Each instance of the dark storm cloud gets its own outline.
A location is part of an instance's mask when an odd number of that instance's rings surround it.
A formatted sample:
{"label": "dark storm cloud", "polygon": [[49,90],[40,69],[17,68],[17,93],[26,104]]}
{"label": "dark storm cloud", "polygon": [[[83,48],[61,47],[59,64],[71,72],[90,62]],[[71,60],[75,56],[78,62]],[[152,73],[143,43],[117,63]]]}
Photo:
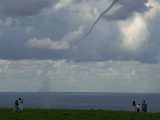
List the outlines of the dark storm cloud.
{"label": "dark storm cloud", "polygon": [[118,3],[120,6],[121,7],[117,9],[114,14],[111,15],[107,15],[104,17],[108,20],[122,20],[126,19],[131,16],[136,12],[143,13],[148,10],[151,9],[146,6],[147,1],[145,0],[119,0],[119,3]]}
{"label": "dark storm cloud", "polygon": [[[106,0],[102,1],[100,5],[96,5],[100,1],[80,1],[76,2],[71,0],[65,7],[65,0],[58,1],[52,0],[0,0],[0,14],[6,15],[4,18],[0,18],[0,58],[3,59],[56,59],[64,59],[76,61],[98,61],[113,60],[117,61],[121,60],[126,61],[134,60],[146,63],[155,63],[160,61],[159,44],[159,21],[146,21],[147,25],[148,25],[147,29],[150,34],[147,39],[148,42],[142,47],[140,51],[138,50],[134,53],[123,50],[121,44],[121,34],[118,25],[120,21],[114,21],[119,19],[125,23],[128,20],[134,18],[133,13],[144,13],[150,10],[145,6],[145,1],[141,0],[136,0],[134,3],[134,0],[119,0],[118,4],[122,5],[119,8],[119,5],[115,5],[113,10],[115,12],[111,14],[105,16],[107,20],[101,19],[92,32],[85,40],[79,42],[79,44],[75,44],[77,40],[73,41],[73,44],[66,44],[69,46],[73,46],[73,48],[55,50],[57,49],[48,49],[43,46],[39,48],[35,47],[29,47],[25,45],[30,39],[43,40],[45,44],[45,40],[49,39],[51,43],[56,41],[57,44],[65,43],[65,36],[72,38],[72,33],[77,30],[80,26],[84,26],[84,31],[88,30],[92,24],[88,23],[94,22],[99,14],[95,14],[98,12],[99,13],[103,12],[108,5],[113,1],[111,0],[105,5]],[[54,3],[58,4],[60,8],[55,10],[53,6],[55,5]],[[159,20],[160,16],[157,14],[155,18]],[[103,9],[99,8],[103,5]],[[118,6],[117,10],[115,8]]]}
{"label": "dark storm cloud", "polygon": [[43,9],[51,4],[51,2],[54,2],[51,0],[0,0],[0,10],[2,15],[17,16],[30,16],[38,13]]}

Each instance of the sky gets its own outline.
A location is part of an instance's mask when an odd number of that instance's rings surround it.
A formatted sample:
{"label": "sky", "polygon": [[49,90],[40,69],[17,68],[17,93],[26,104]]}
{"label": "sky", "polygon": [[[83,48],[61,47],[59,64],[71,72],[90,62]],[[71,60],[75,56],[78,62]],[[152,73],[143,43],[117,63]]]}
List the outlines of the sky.
{"label": "sky", "polygon": [[83,38],[90,29],[100,15],[112,4],[114,0],[33,0],[0,0],[0,92],[82,92],[119,92],[150,93],[159,93],[160,91],[159,85],[160,81],[160,33],[160,25],[159,21],[160,17],[160,0],[117,0],[110,10],[103,15],[95,25],[91,32],[87,36]]}

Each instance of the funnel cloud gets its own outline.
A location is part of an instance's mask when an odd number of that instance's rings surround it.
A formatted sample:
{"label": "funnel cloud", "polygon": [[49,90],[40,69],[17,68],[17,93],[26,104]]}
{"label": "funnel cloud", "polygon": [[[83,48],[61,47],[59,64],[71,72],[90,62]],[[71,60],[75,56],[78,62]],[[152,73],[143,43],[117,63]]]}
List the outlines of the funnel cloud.
{"label": "funnel cloud", "polygon": [[[0,0],[0,82],[0,92],[138,92],[158,93],[160,90],[159,83],[160,85],[160,33],[160,22],[160,0],[74,0]],[[92,35],[88,35],[92,32]]]}
{"label": "funnel cloud", "polygon": [[[35,0],[34,2],[31,0],[16,0],[12,1],[8,0],[0,0],[0,16],[1,14],[0,23],[0,58],[10,60],[19,60],[23,59],[46,60],[50,59],[55,60],[67,59],[67,61],[81,61],[85,62],[102,61],[106,61],[110,60],[117,61],[121,60],[124,61],[135,60],[144,63],[160,63],[160,57],[159,38],[160,28],[159,20],[160,18],[160,1],[154,0],[99,0],[78,0],[80,1],[72,0]],[[99,21],[99,25],[95,26]],[[92,35],[88,35],[92,32]]]}
{"label": "funnel cloud", "polygon": [[120,1],[118,0],[114,0],[110,6],[104,11],[100,14],[93,24],[89,30],[79,41],[83,40],[84,39],[91,33],[95,26],[98,22],[104,15],[105,14],[114,6],[116,2]]}

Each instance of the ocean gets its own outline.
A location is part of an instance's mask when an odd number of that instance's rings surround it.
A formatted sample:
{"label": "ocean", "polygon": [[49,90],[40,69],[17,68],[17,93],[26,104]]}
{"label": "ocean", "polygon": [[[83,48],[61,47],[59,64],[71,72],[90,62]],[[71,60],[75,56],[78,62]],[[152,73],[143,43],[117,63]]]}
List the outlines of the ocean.
{"label": "ocean", "polygon": [[117,111],[122,110],[127,111],[131,111],[132,101],[135,100],[137,104],[141,104],[144,99],[147,102],[148,106],[148,111],[151,112],[160,112],[160,93],[87,93],[83,92],[81,93],[75,92],[71,93],[53,92],[26,92],[11,92],[13,93],[6,92],[2,92],[4,93],[0,93],[0,108],[14,108],[14,101],[20,97],[24,100],[24,107],[27,108],[46,108],[65,109],[98,109],[113,110]]}

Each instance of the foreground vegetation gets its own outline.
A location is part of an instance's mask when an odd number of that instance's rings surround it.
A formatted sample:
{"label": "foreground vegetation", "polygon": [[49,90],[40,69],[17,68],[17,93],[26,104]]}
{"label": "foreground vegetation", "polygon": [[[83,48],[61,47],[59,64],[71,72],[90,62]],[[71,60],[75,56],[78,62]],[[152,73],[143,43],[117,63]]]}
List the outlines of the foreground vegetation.
{"label": "foreground vegetation", "polygon": [[22,112],[13,112],[13,110],[11,109],[0,109],[0,120],[160,120],[160,113],[137,113],[133,112],[115,111],[97,110],[71,110],[53,109],[27,109]]}

